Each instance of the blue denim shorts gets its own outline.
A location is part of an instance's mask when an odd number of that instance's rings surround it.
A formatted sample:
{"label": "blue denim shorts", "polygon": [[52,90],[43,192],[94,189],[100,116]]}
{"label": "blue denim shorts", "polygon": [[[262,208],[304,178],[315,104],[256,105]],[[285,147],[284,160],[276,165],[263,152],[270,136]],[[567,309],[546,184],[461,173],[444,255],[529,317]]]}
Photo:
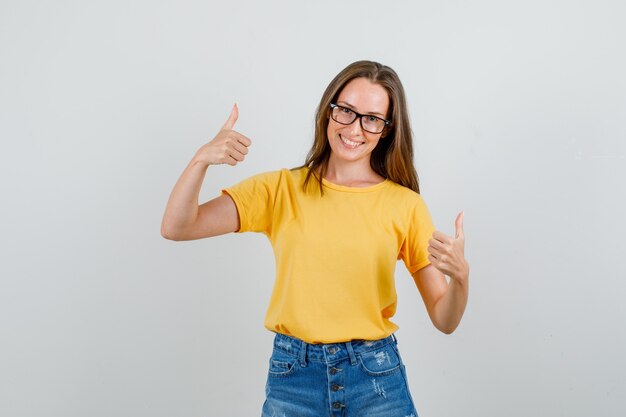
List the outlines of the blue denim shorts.
{"label": "blue denim shorts", "polygon": [[263,405],[262,417],[418,417],[408,386],[405,367],[398,351],[397,340],[394,335],[376,341],[356,340],[344,343],[322,344],[309,344],[299,339],[277,333],[274,340],[273,350],[269,362],[269,368],[266,386],[266,399]]}

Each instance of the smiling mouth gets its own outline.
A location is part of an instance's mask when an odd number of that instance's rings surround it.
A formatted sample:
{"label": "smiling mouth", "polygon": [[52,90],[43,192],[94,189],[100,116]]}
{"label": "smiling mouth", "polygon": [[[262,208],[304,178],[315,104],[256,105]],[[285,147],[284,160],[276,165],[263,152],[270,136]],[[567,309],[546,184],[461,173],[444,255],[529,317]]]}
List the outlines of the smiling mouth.
{"label": "smiling mouth", "polygon": [[365,142],[358,142],[349,140],[339,135],[340,138],[343,143],[349,147],[353,149],[363,144]]}

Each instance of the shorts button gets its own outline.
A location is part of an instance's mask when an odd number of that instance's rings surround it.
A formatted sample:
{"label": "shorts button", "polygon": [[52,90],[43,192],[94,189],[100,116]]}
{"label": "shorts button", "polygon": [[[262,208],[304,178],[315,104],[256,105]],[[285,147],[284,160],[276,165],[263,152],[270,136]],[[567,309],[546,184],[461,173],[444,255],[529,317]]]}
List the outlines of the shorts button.
{"label": "shorts button", "polygon": [[337,384],[332,384],[331,386],[331,390],[333,391],[337,391],[341,389],[343,387]]}
{"label": "shorts button", "polygon": [[332,405],[332,406],[334,409],[338,409],[341,408],[342,404],[338,402],[334,402]]}
{"label": "shorts button", "polygon": [[330,370],[330,374],[333,375],[335,375],[338,371],[338,369],[334,367],[333,366]]}
{"label": "shorts button", "polygon": [[330,347],[329,349],[328,347],[328,351],[330,354],[334,354],[336,353],[338,349],[335,347]]}

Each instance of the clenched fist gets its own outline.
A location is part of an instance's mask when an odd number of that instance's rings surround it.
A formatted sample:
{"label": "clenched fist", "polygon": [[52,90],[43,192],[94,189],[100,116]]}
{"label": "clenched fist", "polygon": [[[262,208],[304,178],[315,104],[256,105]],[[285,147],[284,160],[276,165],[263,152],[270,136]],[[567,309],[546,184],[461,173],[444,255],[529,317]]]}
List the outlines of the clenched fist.
{"label": "clenched fist", "polygon": [[234,125],[238,118],[238,109],[236,103],[232,109],[230,116],[216,136],[208,143],[202,146],[196,153],[195,159],[204,161],[209,165],[227,164],[233,166],[244,160],[245,156],[248,152],[248,148],[251,144],[251,140],[233,129]]}
{"label": "clenched fist", "polygon": [[463,211],[457,217],[455,223],[456,233],[455,237],[448,236],[439,231],[435,231],[429,241],[429,245],[428,250],[429,254],[428,258],[437,269],[446,275],[462,284],[466,284],[469,273],[469,265],[464,256],[464,251],[465,237],[463,229]]}

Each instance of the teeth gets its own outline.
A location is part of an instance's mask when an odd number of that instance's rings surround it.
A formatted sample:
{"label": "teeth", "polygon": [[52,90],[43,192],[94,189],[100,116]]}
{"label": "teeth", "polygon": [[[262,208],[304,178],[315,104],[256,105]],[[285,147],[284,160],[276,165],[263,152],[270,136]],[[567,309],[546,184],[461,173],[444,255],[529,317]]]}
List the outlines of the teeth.
{"label": "teeth", "polygon": [[341,140],[346,144],[352,147],[352,148],[356,148],[357,146],[361,144],[361,142],[357,142],[351,141],[340,136]]}

